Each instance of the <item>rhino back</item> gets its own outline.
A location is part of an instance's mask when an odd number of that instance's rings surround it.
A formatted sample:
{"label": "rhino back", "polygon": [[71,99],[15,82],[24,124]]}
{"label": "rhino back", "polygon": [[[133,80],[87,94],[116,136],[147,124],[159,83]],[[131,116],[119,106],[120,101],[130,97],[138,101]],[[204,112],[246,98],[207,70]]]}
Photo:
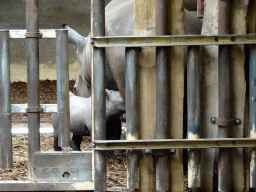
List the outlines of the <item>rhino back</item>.
{"label": "rhino back", "polygon": [[[106,36],[134,36],[134,0],[112,0],[106,7]],[[121,47],[115,48],[107,48],[106,51],[107,58],[119,91],[123,98],[125,98],[125,48]],[[186,34],[201,34],[202,22],[197,18],[195,13],[185,10],[185,30]],[[154,30],[156,28],[151,26],[150,30]]]}

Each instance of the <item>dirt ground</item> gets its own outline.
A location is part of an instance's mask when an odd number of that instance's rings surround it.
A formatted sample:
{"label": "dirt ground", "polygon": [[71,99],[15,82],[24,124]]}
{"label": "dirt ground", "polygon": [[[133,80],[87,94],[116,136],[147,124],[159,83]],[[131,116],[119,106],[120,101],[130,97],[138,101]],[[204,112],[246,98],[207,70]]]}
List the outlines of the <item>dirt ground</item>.
{"label": "dirt ground", "polygon": [[[9,180],[28,180],[28,139],[27,135],[22,134],[13,135],[13,155],[14,167],[11,169],[0,169],[0,181]],[[107,165],[107,187],[126,187],[126,170],[126,157],[125,152],[120,154],[116,154],[118,160],[108,160]],[[51,104],[57,103],[56,88],[56,81],[46,80],[40,82],[40,100],[41,104]],[[12,104],[18,104],[27,103],[27,84],[23,82],[15,82],[11,84],[11,96]],[[41,151],[53,151],[53,134],[41,134]],[[91,137],[85,137],[81,146],[83,151],[91,150]],[[12,119],[15,120],[26,120],[28,115],[24,114],[13,114]],[[50,114],[41,114],[41,119],[46,120],[50,120]],[[185,192],[187,189],[187,174],[185,174],[184,179],[184,186]],[[70,81],[70,91],[72,91],[73,86],[76,81]],[[70,148],[65,148],[64,151],[70,151]],[[125,135],[123,134],[121,139],[125,139]]]}
{"label": "dirt ground", "polygon": [[[28,180],[28,172],[27,174],[28,166],[28,139],[27,135],[19,134],[13,136],[13,155],[14,167],[11,169],[0,169],[0,181],[9,180]],[[109,160],[107,164],[107,187],[126,187],[126,157],[125,153],[117,154],[117,160]],[[56,81],[47,80],[40,82],[40,100],[41,104],[48,103],[48,104],[57,102],[56,91]],[[27,103],[27,84],[23,82],[15,82],[11,84],[11,96],[12,104],[18,104]],[[41,151],[53,151],[53,134],[41,134],[41,140],[40,138],[41,147]],[[81,146],[83,151],[91,150],[91,141],[90,137],[85,137]],[[26,120],[28,115],[24,114],[14,114],[12,117],[13,120]],[[50,114],[41,114],[41,119],[50,120]],[[70,90],[72,91],[74,81],[70,81]],[[63,150],[71,150],[70,148],[66,148]]]}

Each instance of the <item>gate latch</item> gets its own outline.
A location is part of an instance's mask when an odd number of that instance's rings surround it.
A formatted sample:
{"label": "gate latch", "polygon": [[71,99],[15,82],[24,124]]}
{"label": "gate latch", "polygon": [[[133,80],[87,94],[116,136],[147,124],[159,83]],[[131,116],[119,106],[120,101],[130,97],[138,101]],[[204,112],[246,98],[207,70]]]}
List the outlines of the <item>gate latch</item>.
{"label": "gate latch", "polygon": [[237,118],[231,119],[224,119],[213,117],[211,119],[211,123],[214,124],[215,124],[222,127],[227,127],[235,125],[240,125],[242,123],[241,119]]}

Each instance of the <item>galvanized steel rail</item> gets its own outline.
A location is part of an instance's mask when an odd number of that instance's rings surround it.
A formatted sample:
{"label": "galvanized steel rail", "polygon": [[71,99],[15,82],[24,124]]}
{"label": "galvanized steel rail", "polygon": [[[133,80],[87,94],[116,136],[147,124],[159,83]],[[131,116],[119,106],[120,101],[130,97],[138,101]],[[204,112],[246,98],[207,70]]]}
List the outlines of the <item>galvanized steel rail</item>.
{"label": "galvanized steel rail", "polygon": [[[1,157],[2,167],[6,168],[8,167],[12,167],[12,146],[11,123],[11,113],[28,113],[28,126],[29,132],[28,136],[29,172],[29,176],[31,180],[35,180],[35,175],[33,163],[33,160],[35,153],[40,151],[40,134],[39,130],[40,126],[40,113],[43,112],[49,113],[56,112],[61,113],[61,122],[65,123],[61,126],[62,130],[59,136],[61,141],[60,146],[68,146],[70,141],[69,134],[70,136],[69,123],[69,97],[68,64],[67,41],[67,30],[58,30],[56,36],[56,30],[38,30],[38,0],[31,0],[26,2],[26,20],[27,30],[0,30],[0,53],[1,51],[0,68],[1,75],[0,82],[0,96],[1,102],[0,106],[1,130]],[[39,94],[39,38],[57,38],[56,48],[57,60],[57,72],[58,74],[57,83],[58,111],[56,104],[44,104],[40,105]],[[27,43],[28,83],[27,87],[28,89],[28,104],[11,104],[10,95],[10,64],[9,41],[10,38],[26,38]],[[1,183],[1,187],[5,184]],[[22,190],[19,187],[18,190]]]}
{"label": "galvanized steel rail", "polygon": [[[93,47],[93,64],[92,69],[93,67],[92,79],[93,83],[92,84],[92,105],[93,127],[93,140],[106,140],[106,110],[105,87],[105,49],[101,48]],[[91,12],[92,22],[91,33],[93,37],[98,36],[105,36],[105,1],[99,0],[91,0]],[[105,153],[100,151],[94,151],[93,159],[94,159],[93,165],[94,167],[94,190],[97,192],[106,191],[106,160]]]}
{"label": "galvanized steel rail", "polygon": [[[249,91],[250,89],[249,93],[250,113],[250,128],[249,137],[255,140],[256,136],[256,90],[256,45],[250,45],[249,50]],[[250,188],[255,189],[256,189],[256,165],[255,167],[256,161],[256,147],[252,148],[250,152],[251,156],[250,163]]]}
{"label": "galvanized steel rail", "polygon": [[[126,105],[126,139],[129,140],[138,140],[139,138],[139,133],[138,135],[139,127],[139,119],[138,114],[139,116],[138,97],[138,83],[137,85],[138,77],[138,64],[139,48],[126,48],[126,57],[125,55],[126,61],[125,81]],[[137,153],[137,151],[131,150],[127,150],[127,169],[129,173],[127,176],[127,184],[128,182],[127,188],[136,190],[139,186],[139,157]]]}
{"label": "galvanized steel rail", "polygon": [[[230,52],[231,47],[228,45],[219,45],[218,70],[218,111],[219,119],[230,120],[233,118],[232,113],[231,102],[233,101],[231,93],[231,69],[230,65],[231,63],[231,50]],[[230,154],[231,151],[228,149],[220,149],[216,151],[215,159],[216,159],[218,163],[218,191],[228,192],[233,188],[231,178],[232,178],[231,174],[231,170],[230,161],[231,161]],[[230,34],[229,27],[230,25],[231,3],[229,0],[218,0],[218,34],[221,35]],[[219,124],[218,127],[218,138],[226,138],[230,137],[230,130],[233,126],[226,126]]]}
{"label": "galvanized steel rail", "polygon": [[169,46],[195,46],[206,45],[204,46],[211,45],[228,45],[251,44],[256,44],[256,34],[236,35],[228,35],[176,35],[158,36],[154,36],[142,37],[138,36],[116,37],[113,36],[109,37],[93,37],[92,42],[93,46],[98,47],[146,47]]}
{"label": "galvanized steel rail", "polygon": [[0,118],[1,140],[1,166],[4,168],[9,168],[13,166],[12,153],[12,143],[11,126],[12,128],[11,121],[11,92],[10,85],[11,87],[10,78],[10,53],[9,36],[9,31],[7,30],[1,30],[0,33],[0,52],[1,56],[0,63]]}
{"label": "galvanized steel rail", "polygon": [[[188,57],[187,62],[187,103],[188,107],[187,114],[187,121],[188,119],[187,125],[188,133],[187,135],[188,139],[199,139],[201,136],[200,112],[200,81],[199,58],[199,46],[189,46],[187,53]],[[198,190],[201,186],[201,153],[200,149],[188,149],[188,185],[189,189]]]}
{"label": "galvanized steel rail", "polygon": [[192,148],[194,149],[217,148],[235,148],[252,147],[256,147],[256,139],[254,138],[226,138],[220,139],[222,138],[218,139],[196,139],[198,140],[190,139],[164,139],[142,140],[138,140],[134,141],[130,140],[117,140],[105,141],[103,140],[93,141],[93,144],[94,150],[109,150],[130,149],[134,150],[143,149],[173,149],[171,148],[180,149],[188,149]]}
{"label": "galvanized steel rail", "polygon": [[[156,47],[156,122],[155,131],[156,139],[169,139],[170,132],[169,129],[169,115],[170,107],[169,102],[170,76],[168,58],[168,48],[163,46],[164,47]],[[158,152],[155,156],[156,160],[156,191],[169,191],[169,154],[167,150],[163,150]],[[156,14],[156,35],[167,35],[168,33],[168,1],[164,0],[156,0],[155,6]]]}

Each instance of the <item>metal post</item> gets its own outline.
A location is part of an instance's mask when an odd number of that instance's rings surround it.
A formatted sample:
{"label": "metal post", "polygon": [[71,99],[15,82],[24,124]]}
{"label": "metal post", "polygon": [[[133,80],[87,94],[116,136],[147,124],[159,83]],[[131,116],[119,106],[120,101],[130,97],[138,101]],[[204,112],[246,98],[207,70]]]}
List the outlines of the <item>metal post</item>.
{"label": "metal post", "polygon": [[[250,45],[249,54],[249,84],[250,96],[249,94],[250,102],[250,138],[256,138],[256,92],[256,45]],[[256,149],[252,147],[251,151],[250,170],[250,188],[256,190],[256,165],[255,167],[256,161]]]}
{"label": "metal post", "polygon": [[[126,107],[126,128],[127,140],[137,140],[139,139],[138,132],[139,121],[138,116],[138,89],[137,85],[138,79],[137,70],[138,72],[138,59],[139,49],[137,48],[126,48],[126,69],[125,73],[126,77],[125,76]],[[127,150],[127,185],[128,189],[133,190],[138,189],[139,185],[139,171],[138,164],[139,166],[138,154],[135,152],[137,151]]]}
{"label": "metal post", "polygon": [[[187,75],[187,91],[188,97],[187,95],[188,113],[188,139],[199,139],[201,134],[200,119],[200,87],[199,58],[199,47],[195,46],[189,46],[188,49]],[[188,186],[191,191],[196,191],[200,190],[201,184],[201,173],[200,171],[201,153],[200,149],[189,149],[188,154]]]}
{"label": "metal post", "polygon": [[[168,139],[169,137],[169,94],[169,80],[168,57],[168,49],[165,47],[156,47],[156,79],[157,77],[156,84],[156,139]],[[156,153],[156,190],[163,192],[169,191],[169,155],[167,150]],[[167,21],[168,17],[167,12],[168,2],[165,0],[156,0],[156,35],[167,35]]]}
{"label": "metal post", "polygon": [[38,19],[38,0],[26,0],[26,23],[27,31],[26,35],[27,39],[27,81],[28,107],[27,111],[28,115],[28,145],[29,167],[29,176],[31,180],[35,179],[34,171],[32,161],[33,163],[33,157],[36,151],[40,151],[40,134],[39,130],[40,126],[40,116],[39,85],[39,42]]}
{"label": "metal post", "polygon": [[1,30],[0,33],[0,52],[1,56],[0,63],[0,72],[1,76],[0,81],[0,118],[1,140],[1,166],[4,168],[10,168],[13,166],[12,151],[12,140],[11,127],[12,129],[11,120],[11,91],[10,86],[11,88],[10,79],[10,58],[9,37],[9,31],[7,30]]}
{"label": "metal post", "polygon": [[62,30],[56,30],[56,57],[57,79],[57,93],[58,115],[58,145],[61,147],[66,147],[70,145],[70,127],[69,106],[69,74],[68,53],[68,30]]}
{"label": "metal post", "polygon": [[[224,46],[219,46],[219,51],[218,74],[218,82],[219,104],[218,102],[219,110],[219,119],[229,120],[232,118],[231,109],[231,98],[230,75],[230,46],[226,45],[222,45]],[[218,191],[225,192],[230,191],[232,187],[231,184],[231,180],[230,157],[230,150],[226,149],[219,149],[218,168]],[[230,4],[230,0],[219,0],[218,9],[219,7],[218,18],[218,31],[219,35],[229,34],[229,19],[230,11],[229,13]],[[218,138],[229,138],[229,132],[230,126],[226,126],[218,125]]]}
{"label": "metal post", "polygon": [[197,0],[197,17],[199,18],[203,18],[204,16],[204,0]]}
{"label": "metal post", "polygon": [[[94,125],[93,123],[94,133],[94,140],[106,140],[106,111],[105,88],[105,48],[98,48],[94,47],[93,50],[93,99],[93,117]],[[105,1],[99,0],[91,0],[92,22],[92,37],[101,36],[105,36]],[[104,152],[94,150],[94,183],[95,191],[106,191],[106,160]]]}

